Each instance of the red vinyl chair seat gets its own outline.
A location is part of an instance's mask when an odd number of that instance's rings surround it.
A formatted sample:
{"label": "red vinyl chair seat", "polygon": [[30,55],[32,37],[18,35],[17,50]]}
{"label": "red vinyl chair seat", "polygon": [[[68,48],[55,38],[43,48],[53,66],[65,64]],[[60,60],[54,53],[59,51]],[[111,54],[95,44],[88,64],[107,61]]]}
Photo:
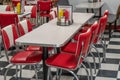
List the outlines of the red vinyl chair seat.
{"label": "red vinyl chair seat", "polygon": [[[69,72],[77,79],[74,80],[79,80],[79,79],[76,74],[76,73],[73,72],[73,70],[75,70],[81,67],[79,66],[84,64],[82,64],[82,63],[84,59],[84,57],[88,54],[89,46],[92,33],[91,35],[91,29],[90,29],[85,33],[83,33],[79,35],[79,38],[77,43],[76,50],[74,53],[75,54],[72,54],[68,52],[64,52],[56,53],[48,58],[46,60],[46,65],[50,66],[50,67],[54,66],[52,67],[56,67],[56,68],[65,70]],[[92,70],[90,69],[91,75],[92,76]],[[48,70],[48,74],[50,74],[50,70]],[[88,72],[87,69],[85,70]],[[91,77],[91,80],[92,80],[92,77]],[[90,67],[90,63],[89,66]],[[90,74],[86,74],[88,75]],[[49,79],[49,76],[48,77]]]}
{"label": "red vinyl chair seat", "polygon": [[[63,52],[59,54],[56,54],[52,56],[46,60],[46,64],[49,65],[56,66],[69,69],[75,69],[77,66],[78,58],[75,57],[75,55],[67,53],[63,53]],[[81,58],[80,63],[82,63],[83,59],[82,60]]]}
{"label": "red vinyl chair seat", "polygon": [[41,61],[42,57],[42,53],[37,51],[36,52],[34,51],[21,51],[23,52],[19,52],[11,58],[11,63],[36,63]]}
{"label": "red vinyl chair seat", "polygon": [[71,42],[69,43],[63,47],[62,46],[62,51],[66,52],[75,53],[77,45],[77,43],[73,42]]}

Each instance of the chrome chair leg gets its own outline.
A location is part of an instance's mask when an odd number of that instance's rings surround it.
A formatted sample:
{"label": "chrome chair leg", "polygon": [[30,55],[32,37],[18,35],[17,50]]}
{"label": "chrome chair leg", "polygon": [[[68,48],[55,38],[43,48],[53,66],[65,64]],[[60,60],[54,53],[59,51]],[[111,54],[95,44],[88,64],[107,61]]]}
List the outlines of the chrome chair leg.
{"label": "chrome chair leg", "polygon": [[16,78],[18,78],[18,65],[16,65]]}
{"label": "chrome chair leg", "polygon": [[0,35],[0,57],[2,57],[1,53],[2,45],[2,37]]}
{"label": "chrome chair leg", "polygon": [[106,63],[106,41],[103,35],[103,39],[104,47],[105,55],[104,53],[105,59],[104,60]]}
{"label": "chrome chair leg", "polygon": [[47,80],[49,80],[50,76],[50,67],[48,67],[48,71]]}
{"label": "chrome chair leg", "polygon": [[92,80],[93,80],[92,69],[92,68],[89,62],[87,61],[85,61],[88,65],[90,69],[90,73],[91,77],[90,75],[91,79]]}
{"label": "chrome chair leg", "polygon": [[82,63],[82,65],[86,71],[88,80],[90,80],[89,75],[89,73],[85,65]]}
{"label": "chrome chair leg", "polygon": [[20,65],[20,79],[22,76],[22,65]]}
{"label": "chrome chair leg", "polygon": [[106,50],[105,46],[106,46],[101,40],[101,42],[103,49],[103,58],[105,62],[106,60]]}
{"label": "chrome chair leg", "polygon": [[60,80],[60,79],[62,73],[62,69],[60,69],[59,78],[59,80]]}
{"label": "chrome chair leg", "polygon": [[57,67],[56,74],[56,80],[60,79],[58,77],[60,68],[59,70]]}
{"label": "chrome chair leg", "polygon": [[4,75],[4,80],[6,80],[6,77],[7,73],[10,69],[11,68],[16,65],[12,65],[10,66],[9,66]]}
{"label": "chrome chair leg", "polygon": [[79,80],[78,76],[72,71],[68,70],[67,71],[69,72],[74,76],[76,80]]}
{"label": "chrome chair leg", "polygon": [[48,71],[47,80],[53,80],[52,77],[52,75],[50,67],[49,66]]}
{"label": "chrome chair leg", "polygon": [[94,74],[96,74],[96,68],[95,57],[91,51],[90,52],[91,56],[93,57],[94,69]]}
{"label": "chrome chair leg", "polygon": [[93,49],[95,49],[95,50],[97,53],[98,58],[99,62],[99,67],[101,67],[101,62],[100,58],[101,60],[100,54],[98,50],[95,46],[96,45],[92,45]]}
{"label": "chrome chair leg", "polygon": [[36,76],[36,80],[38,80],[38,76],[37,72],[36,65],[34,65],[35,75]]}

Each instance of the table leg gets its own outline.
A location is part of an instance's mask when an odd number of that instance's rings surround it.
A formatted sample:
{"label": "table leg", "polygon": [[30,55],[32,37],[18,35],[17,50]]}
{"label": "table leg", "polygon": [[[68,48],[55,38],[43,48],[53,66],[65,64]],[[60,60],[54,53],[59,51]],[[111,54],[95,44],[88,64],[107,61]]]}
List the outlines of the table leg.
{"label": "table leg", "polygon": [[[56,80],[60,80],[61,73],[61,69],[57,69],[56,76]],[[57,47],[56,50],[58,54],[61,52],[59,47]]]}
{"label": "table leg", "polygon": [[89,13],[89,9],[86,9],[86,12]]}
{"label": "table leg", "polygon": [[48,48],[47,47],[43,47],[43,58],[42,56],[43,60],[43,80],[47,80],[48,67],[47,65],[46,67],[45,61],[48,57]]}
{"label": "table leg", "polygon": [[101,12],[102,8],[101,6],[99,9],[99,19],[102,15]]}

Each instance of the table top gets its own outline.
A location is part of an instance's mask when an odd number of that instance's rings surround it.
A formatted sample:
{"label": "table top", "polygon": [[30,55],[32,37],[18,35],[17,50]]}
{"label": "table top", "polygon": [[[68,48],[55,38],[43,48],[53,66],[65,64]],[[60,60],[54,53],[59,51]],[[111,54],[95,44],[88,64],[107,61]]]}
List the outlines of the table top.
{"label": "table top", "polygon": [[74,23],[72,25],[68,26],[58,26],[56,22],[57,22],[57,19],[54,19],[47,23],[40,26],[32,31],[17,39],[16,42],[17,45],[36,45],[46,47],[60,47],[66,44],[78,31],[79,30],[80,30],[82,25],[92,17],[95,15],[91,13],[74,13],[73,15]]}
{"label": "table top", "polygon": [[94,3],[87,2],[83,2],[81,3],[77,5],[76,4],[76,9],[81,9],[79,8],[83,9],[87,9],[85,8],[91,9],[89,8],[98,9],[103,6],[104,2],[92,2]]}

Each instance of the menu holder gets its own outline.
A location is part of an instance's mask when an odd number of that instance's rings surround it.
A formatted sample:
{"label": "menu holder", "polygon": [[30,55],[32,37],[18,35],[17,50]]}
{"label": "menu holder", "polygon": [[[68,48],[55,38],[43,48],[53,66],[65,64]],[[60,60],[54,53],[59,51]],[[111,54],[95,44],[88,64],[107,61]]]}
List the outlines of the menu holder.
{"label": "menu holder", "polygon": [[72,5],[66,6],[68,5],[58,5],[57,7],[58,11],[57,9],[58,13],[57,11],[58,15],[57,20],[57,25],[62,26],[68,26],[72,24],[73,22],[73,11],[72,13],[73,9]]}

